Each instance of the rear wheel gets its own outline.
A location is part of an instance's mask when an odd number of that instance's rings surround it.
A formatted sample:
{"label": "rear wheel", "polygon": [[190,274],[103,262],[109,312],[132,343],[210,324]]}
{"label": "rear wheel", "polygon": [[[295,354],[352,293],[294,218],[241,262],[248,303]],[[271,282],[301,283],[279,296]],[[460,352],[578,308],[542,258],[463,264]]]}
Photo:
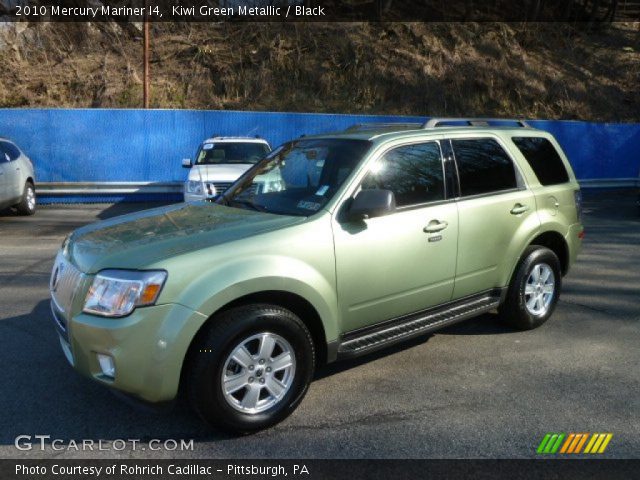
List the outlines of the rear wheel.
{"label": "rear wheel", "polygon": [[206,421],[212,425],[236,432],[246,433],[266,428],[280,422],[293,412],[307,392],[314,370],[314,346],[308,329],[296,315],[284,308],[262,304],[233,308],[213,318],[210,326],[203,332],[192,350],[187,373],[187,385],[190,402],[196,412]]}
{"label": "rear wheel", "polygon": [[554,252],[545,247],[534,245],[527,248],[516,270],[508,289],[507,296],[504,303],[499,310],[501,318],[508,324],[520,330],[527,330],[535,328],[543,324],[552,314],[558,301],[561,285],[561,273],[560,262]]}
{"label": "rear wheel", "polygon": [[16,205],[16,209],[20,215],[31,215],[35,214],[36,210],[36,198],[35,189],[34,185],[30,182],[26,182],[23,192],[22,198],[20,202]]}

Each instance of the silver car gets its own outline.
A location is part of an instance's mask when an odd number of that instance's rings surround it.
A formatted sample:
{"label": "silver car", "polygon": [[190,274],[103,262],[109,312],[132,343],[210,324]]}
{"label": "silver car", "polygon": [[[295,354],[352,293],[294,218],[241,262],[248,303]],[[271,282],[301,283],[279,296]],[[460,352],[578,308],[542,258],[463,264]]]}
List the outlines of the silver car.
{"label": "silver car", "polygon": [[11,141],[0,137],[0,209],[4,209],[8,207],[15,207],[20,214],[25,215],[33,215],[36,210],[36,201],[34,168],[30,159]]}

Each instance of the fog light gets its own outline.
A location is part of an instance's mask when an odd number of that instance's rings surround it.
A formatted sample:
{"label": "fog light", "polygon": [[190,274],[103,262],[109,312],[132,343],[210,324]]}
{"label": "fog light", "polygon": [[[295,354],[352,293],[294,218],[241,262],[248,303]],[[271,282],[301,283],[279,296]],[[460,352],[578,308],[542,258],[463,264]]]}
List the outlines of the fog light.
{"label": "fog light", "polygon": [[115,378],[115,366],[113,358],[111,356],[103,354],[97,354],[97,358],[101,369],[103,374],[104,375],[111,378]]}

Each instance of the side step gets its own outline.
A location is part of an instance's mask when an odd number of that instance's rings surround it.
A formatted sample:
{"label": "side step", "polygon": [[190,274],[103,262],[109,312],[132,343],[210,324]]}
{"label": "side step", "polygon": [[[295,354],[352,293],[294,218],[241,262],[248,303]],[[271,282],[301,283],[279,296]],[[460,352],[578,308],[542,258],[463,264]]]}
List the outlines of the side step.
{"label": "side step", "polygon": [[377,325],[345,334],[338,348],[338,359],[357,356],[377,350],[408,339],[417,336],[433,331],[487,312],[498,307],[501,302],[502,290],[497,289],[444,305]]}

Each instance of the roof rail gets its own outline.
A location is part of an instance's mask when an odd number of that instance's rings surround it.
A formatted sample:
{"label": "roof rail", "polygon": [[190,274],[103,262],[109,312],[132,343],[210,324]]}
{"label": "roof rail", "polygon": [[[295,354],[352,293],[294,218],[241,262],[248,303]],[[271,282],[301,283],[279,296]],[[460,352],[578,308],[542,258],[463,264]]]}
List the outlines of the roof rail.
{"label": "roof rail", "polygon": [[445,123],[458,122],[466,122],[468,126],[481,127],[489,126],[491,122],[511,122],[515,123],[522,128],[531,128],[529,124],[525,120],[521,119],[499,118],[439,118],[432,118],[423,124],[421,128],[425,129],[438,127]]}
{"label": "roof rail", "polygon": [[388,129],[392,129],[396,128],[401,129],[420,129],[423,125],[422,123],[414,122],[387,122],[385,123],[360,123],[352,125],[343,131],[346,132],[353,132],[373,130]]}

